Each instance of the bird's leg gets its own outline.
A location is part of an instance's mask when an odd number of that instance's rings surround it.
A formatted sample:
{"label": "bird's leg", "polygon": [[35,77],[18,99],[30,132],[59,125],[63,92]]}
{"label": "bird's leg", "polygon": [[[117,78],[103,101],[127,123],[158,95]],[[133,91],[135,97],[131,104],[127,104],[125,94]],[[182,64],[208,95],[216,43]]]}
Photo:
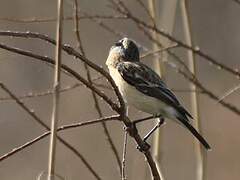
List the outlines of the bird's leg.
{"label": "bird's leg", "polygon": [[[159,117],[159,123],[158,121],[157,125],[155,125],[153,129],[149,130],[151,131],[145,135],[143,139],[144,144],[145,148],[145,150],[150,148],[150,145],[146,142],[149,137],[154,133],[152,132],[156,132],[154,131],[161,126],[163,123],[164,125],[164,121],[165,121],[163,117],[159,116],[161,117],[157,116]],[[141,152],[144,151],[143,149],[138,146],[137,145],[137,150],[138,148]]]}
{"label": "bird's leg", "polygon": [[144,136],[143,141],[145,141],[146,143],[146,141],[156,130],[157,129],[161,126],[164,122],[165,121],[163,117],[161,117],[160,116],[159,121],[148,133]]}

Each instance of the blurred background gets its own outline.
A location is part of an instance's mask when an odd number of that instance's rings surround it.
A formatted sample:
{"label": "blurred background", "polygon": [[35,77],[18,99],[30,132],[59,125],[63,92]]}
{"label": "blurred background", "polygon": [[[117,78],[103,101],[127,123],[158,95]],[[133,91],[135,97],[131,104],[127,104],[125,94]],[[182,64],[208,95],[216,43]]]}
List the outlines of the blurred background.
{"label": "blurred background", "polygon": [[[202,50],[220,62],[234,69],[239,68],[240,50],[240,26],[239,22],[240,6],[236,1],[214,0],[209,1],[205,0],[199,1],[193,0],[188,2],[193,42]],[[239,133],[240,121],[239,116],[204,94],[199,93],[199,104],[201,133],[212,146],[212,151],[204,153],[204,179],[219,180],[240,178],[240,144]],[[142,55],[154,49],[153,42],[147,38],[143,32],[139,30],[135,23],[127,18],[90,18],[85,15],[114,16],[122,16],[111,8],[108,0],[78,0],[78,8],[80,17],[79,26],[83,46],[87,58],[106,69],[105,62],[110,48],[113,43],[124,36],[134,39],[139,45]],[[160,149],[159,163],[165,180],[189,180],[196,179],[196,171],[197,163],[193,136],[183,128],[177,124],[167,120],[167,124],[161,128]],[[28,94],[44,93],[52,89],[54,68],[34,59],[0,49],[0,81],[19,97]],[[0,31],[24,31],[37,32],[55,38],[55,33],[57,10],[57,1],[41,0],[16,0],[12,1],[2,0],[0,4]],[[65,131],[58,134],[62,137],[80,152],[103,180],[120,178],[118,165],[105,135],[101,123]],[[8,94],[0,88],[0,155],[4,154],[47,131],[41,126],[13,100],[7,98]],[[7,180],[22,179],[29,180],[36,179],[43,172],[47,172],[49,137],[40,141],[0,162],[0,180]],[[59,126],[98,118],[91,92],[85,86],[80,86],[61,93],[60,105]],[[240,83],[237,77],[218,68],[198,56],[196,60],[196,75],[201,83],[216,95],[220,97]],[[60,143],[57,143],[57,174],[68,180],[81,179],[96,179],[89,171],[79,158]],[[156,0],[155,6],[157,19],[161,20],[163,25],[170,23],[173,27],[172,32],[173,36],[185,42],[181,7],[180,4],[182,0],[176,1]],[[150,179],[149,169],[142,154],[136,148],[134,141],[130,137],[127,149],[127,179]],[[43,56],[54,57],[54,46],[41,40],[0,36],[0,43],[30,51]],[[35,112],[45,123],[50,124],[52,105],[52,94],[42,96],[23,98],[24,104]],[[64,0],[64,12],[63,41],[78,50],[73,18],[74,10],[74,0]],[[169,66],[165,66],[164,78],[169,87],[175,90],[189,90],[189,82],[182,76]],[[122,156],[123,138],[124,133],[122,124],[118,122],[107,122],[108,129],[119,154]],[[125,1],[132,13],[147,23],[151,22],[147,13],[137,0]],[[81,62],[63,52],[63,63],[68,65],[86,78],[86,73],[82,62]],[[189,91],[175,91],[176,94],[187,109],[191,110]],[[239,90],[227,96],[224,100],[239,108]],[[62,88],[71,86],[79,82],[73,78],[62,73]],[[154,121],[138,125],[142,137],[154,125]],[[129,115],[132,120],[148,115],[130,107]],[[104,116],[115,114],[106,103],[99,99]],[[144,63],[156,69],[156,56],[149,56],[144,59]],[[172,49],[187,63],[186,50],[180,47]],[[116,32],[110,32],[98,24],[103,23]],[[111,90],[107,89],[101,89],[107,94],[116,99]],[[96,78],[100,75],[91,69],[92,78]],[[96,83],[108,85],[106,81],[101,78]],[[142,0],[144,6],[148,8],[149,4],[148,0]],[[162,28],[160,20],[157,25]],[[165,6],[171,11],[166,12]],[[167,60],[172,61],[171,56]]]}

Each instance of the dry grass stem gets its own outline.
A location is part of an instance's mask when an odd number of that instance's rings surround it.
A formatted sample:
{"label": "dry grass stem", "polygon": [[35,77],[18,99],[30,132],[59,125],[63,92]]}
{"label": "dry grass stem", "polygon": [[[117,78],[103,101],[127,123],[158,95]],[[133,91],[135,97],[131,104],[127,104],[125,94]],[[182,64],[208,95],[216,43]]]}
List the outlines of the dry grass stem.
{"label": "dry grass stem", "polygon": [[[191,26],[189,11],[188,6],[186,0],[182,0],[180,4],[181,11],[182,15],[183,29],[185,37],[186,42],[189,46],[193,46],[193,44]],[[200,123],[199,102],[199,97],[197,93],[196,92],[197,88],[195,84],[191,83],[190,84],[190,88],[194,91],[190,93],[191,101],[191,106],[192,112],[194,119],[193,123],[195,128],[200,132],[201,132]],[[201,180],[205,179],[204,176],[205,172],[204,159],[204,149],[202,149],[200,143],[196,141],[195,142],[196,162],[197,166],[196,171],[196,176],[197,180]],[[189,69],[194,76],[196,77],[196,68],[197,70],[196,64],[195,53],[194,55],[193,51],[188,50],[187,53]]]}
{"label": "dry grass stem", "polygon": [[62,35],[62,31],[63,25],[62,27],[63,7],[63,2],[62,0],[58,0],[57,7],[58,17],[57,15],[56,33],[56,37],[55,58],[55,70],[54,74],[53,95],[53,104],[52,109],[51,126],[51,130],[50,141],[49,150],[48,171],[48,180],[54,180],[56,161],[56,150],[57,132],[57,128],[59,116],[60,95],[61,75],[61,53]]}

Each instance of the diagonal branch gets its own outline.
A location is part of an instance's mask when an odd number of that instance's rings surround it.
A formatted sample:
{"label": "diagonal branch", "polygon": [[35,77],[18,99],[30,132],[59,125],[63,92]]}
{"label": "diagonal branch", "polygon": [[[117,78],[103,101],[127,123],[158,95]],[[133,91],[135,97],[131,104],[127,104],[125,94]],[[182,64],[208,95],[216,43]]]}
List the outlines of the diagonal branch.
{"label": "diagonal branch", "polygon": [[[219,98],[211,91],[204,86],[198,81],[197,81],[195,85],[198,87],[201,93],[206,95],[210,98],[216,101],[218,101]],[[219,103],[224,106],[224,107],[237,114],[238,115],[240,115],[240,109],[237,108],[237,107],[230,103],[224,101]],[[138,26],[150,40],[157,44],[161,45],[160,42],[159,42],[151,36],[149,32],[141,26]],[[176,60],[185,67],[187,67],[187,66],[176,54],[172,52],[168,49],[167,52]],[[195,79],[196,79],[194,75],[189,76],[188,74],[183,71],[184,75],[183,76],[188,80],[193,83],[195,83]],[[176,66],[177,65],[168,62],[164,62],[166,63],[172,68],[177,69],[178,72],[181,73]],[[189,68],[185,68],[187,69]]]}
{"label": "diagonal branch", "polygon": [[[79,53],[74,49],[71,46],[64,44],[61,45],[62,50],[69,54],[70,55],[75,57],[79,59],[95,70],[101,74],[108,80],[112,87],[117,97],[120,104],[121,110],[121,111],[125,111],[124,109],[126,108],[125,105],[124,101],[115,83],[109,74],[101,67],[97,65]],[[22,37],[27,38],[34,38],[43,40],[50,43],[54,45],[56,45],[56,41],[45,35],[37,33],[29,32],[23,32],[5,31],[0,31],[0,36]],[[0,44],[0,48],[1,48],[8,50],[6,46],[7,45]],[[34,57],[38,59],[39,58],[43,60],[44,59],[43,56],[38,55]],[[17,48],[16,47],[14,51],[16,52],[18,51]],[[32,53],[29,54],[29,51],[27,54],[31,55]],[[73,70],[69,68],[70,72],[71,71]],[[22,54],[25,55],[26,55],[26,53]],[[44,60],[48,59],[49,58],[45,58],[46,59]],[[64,65],[65,67],[67,66],[65,65]],[[91,83],[90,86],[92,86]],[[112,107],[115,105],[111,104],[113,105]],[[116,111],[116,106],[115,109]]]}
{"label": "diagonal branch", "polygon": [[[39,137],[40,139],[50,134],[50,129],[47,124],[42,121],[36,114],[36,113],[28,108],[22,101],[17,98],[15,94],[8,89],[3,83],[0,83],[0,87],[13,99],[14,99],[19,106],[23,109],[37,122],[43,127],[47,130],[49,131],[49,133],[44,135],[44,134]],[[81,159],[84,164],[88,169],[95,177],[95,178],[99,180],[101,179],[99,176],[87,161],[75,148],[63,139],[61,137],[57,136],[57,137],[60,141],[62,143],[69,149],[79,158]],[[5,155],[4,154],[1,158],[0,156],[0,162],[8,157],[9,157],[16,152],[20,151],[20,150],[24,149],[25,146],[23,145],[18,148],[16,148]],[[26,147],[32,145],[34,142],[34,140],[27,143]]]}
{"label": "diagonal branch", "polygon": [[[64,125],[58,128],[57,127],[57,131],[63,131],[69,129],[77,128],[79,127],[86,126],[99,123],[108,121],[119,120],[120,115],[112,115],[114,116],[104,117],[99,119],[82,122],[75,123],[68,125]],[[0,157],[0,162],[12,156],[17,153],[34,144],[44,138],[50,135],[50,128],[49,131],[48,131],[37,137],[29,141],[22,145],[15,148],[1,156]],[[94,173],[95,178],[99,180],[101,180],[101,179],[87,162],[88,166],[86,167],[92,170]],[[79,154],[79,153],[76,149],[72,147],[73,149],[70,148],[74,153]],[[86,163],[86,162],[85,158],[83,162]],[[64,142],[66,142],[65,140]]]}
{"label": "diagonal branch", "polygon": [[[73,76],[87,87],[92,90],[102,98],[103,98],[104,101],[109,104],[112,109],[117,112],[121,111],[120,110],[117,104],[115,103],[107,96],[101,91],[91,84],[81,76],[75,71],[66,65],[62,64],[61,67],[64,70]],[[37,60],[53,65],[55,64],[55,61],[52,59],[46,56],[42,56],[37,54],[33,54],[32,52],[24,50],[17,48],[11,47],[0,43],[0,48],[16,53],[26,56],[34,58]],[[108,76],[111,78],[109,75]]]}
{"label": "diagonal branch", "polygon": [[[218,96],[213,93],[213,92],[208,89],[193,75],[189,69],[185,67],[185,70],[187,70],[187,73],[180,68],[176,66],[177,65],[169,62],[166,62],[168,66],[169,66],[174,69],[176,69],[177,72],[183,75],[183,77],[192,83],[196,85],[198,89],[202,91],[202,93],[206,95],[210,98],[218,102],[219,98]],[[235,114],[240,115],[240,111],[237,107],[232,104],[225,101],[220,101],[219,103],[224,107],[230,110],[235,113]],[[176,61],[182,64],[182,63],[185,64],[176,54],[175,56],[173,56]]]}
{"label": "diagonal branch", "polygon": [[[74,0],[74,10],[75,8],[74,14],[75,32],[77,41],[78,43],[78,47],[80,50],[83,56],[86,57],[86,54],[84,50],[83,45],[81,38],[79,27],[78,7],[78,3],[77,0]],[[109,131],[105,122],[102,122],[103,130],[104,128],[104,133],[110,145],[112,151],[117,161],[120,172],[121,172],[121,163],[120,159],[116,146],[115,146]],[[103,113],[102,113],[96,94],[95,95],[94,91],[91,91],[94,102],[95,108],[100,118],[103,117]],[[84,67],[87,74],[87,79],[91,85],[92,84],[93,84],[90,71],[87,64],[85,63],[84,62]]]}
{"label": "diagonal branch", "polygon": [[[154,161],[149,150],[150,149],[146,149],[146,145],[142,138],[140,136],[133,124],[130,120],[126,115],[126,110],[124,102],[122,97],[116,85],[110,75],[104,70],[103,69],[80,54],[72,48],[70,46],[62,45],[63,50],[64,50],[69,54],[79,58],[80,59],[84,62],[85,62],[91,67],[100,73],[109,80],[109,81],[115,92],[120,102],[120,108],[108,97],[102,92],[100,91],[91,84],[89,84],[89,82],[83,78],[76,72],[67,66],[62,64],[61,68],[63,69],[80,81],[90,89],[100,96],[110,105],[112,109],[119,113],[120,117],[120,118],[127,128],[129,129],[130,135],[136,142],[142,151],[142,152],[147,160],[149,166],[154,180],[160,180],[160,178],[156,163]],[[24,51],[20,49],[11,47],[1,44],[0,43],[0,48],[5,49],[9,51],[21,54],[27,56],[35,58],[44,62],[46,62],[50,64],[54,64],[55,62],[50,58],[34,54],[33,53],[28,51]],[[54,40],[49,39],[51,43],[55,44]],[[15,33],[16,36],[19,33]],[[39,36],[35,37],[39,39]],[[26,36],[26,34],[23,35]]]}
{"label": "diagonal branch", "polygon": [[[198,46],[194,47],[190,46],[178,39],[172,36],[167,32],[164,31],[164,29],[159,29],[153,26],[148,24],[132,14],[132,13],[123,2],[122,0],[117,0],[118,3],[115,2],[115,6],[117,6],[116,10],[120,13],[127,16],[130,19],[136,23],[150,30],[151,31],[153,31],[167,38],[171,41],[176,43],[180,46],[186,49],[191,51],[197,55],[204,58],[202,59],[205,60],[211,63],[217,67],[219,69],[220,69],[224,70],[237,77],[240,77],[240,72],[237,70],[227,66],[227,65],[221,63],[200,49]],[[109,1],[113,1],[115,0],[111,0]]]}

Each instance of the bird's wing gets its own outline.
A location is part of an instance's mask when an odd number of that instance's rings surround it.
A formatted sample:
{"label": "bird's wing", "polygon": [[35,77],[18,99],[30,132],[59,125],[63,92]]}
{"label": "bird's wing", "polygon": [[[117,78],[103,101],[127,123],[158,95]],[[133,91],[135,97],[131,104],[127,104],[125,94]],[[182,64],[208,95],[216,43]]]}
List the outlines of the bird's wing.
{"label": "bird's wing", "polygon": [[176,117],[199,141],[203,144],[206,149],[211,149],[211,148],[208,143],[197,131],[189,122],[189,120],[187,117],[193,118],[192,117],[181,105],[174,94],[169,90],[161,79],[155,72],[145,65],[139,62],[120,62],[117,66],[118,71],[121,75],[123,79],[133,86],[142,93],[152,97],[156,98],[170,106],[174,107],[177,110],[178,114]]}
{"label": "bird's wing", "polygon": [[158,75],[158,74],[153,71],[152,69],[145,65],[140,62],[119,62],[117,66],[118,71],[124,80],[128,82],[131,85],[144,94],[158,99],[162,101],[168,105],[174,107],[181,115],[192,117],[181,105],[174,94],[167,88],[165,84]]}

